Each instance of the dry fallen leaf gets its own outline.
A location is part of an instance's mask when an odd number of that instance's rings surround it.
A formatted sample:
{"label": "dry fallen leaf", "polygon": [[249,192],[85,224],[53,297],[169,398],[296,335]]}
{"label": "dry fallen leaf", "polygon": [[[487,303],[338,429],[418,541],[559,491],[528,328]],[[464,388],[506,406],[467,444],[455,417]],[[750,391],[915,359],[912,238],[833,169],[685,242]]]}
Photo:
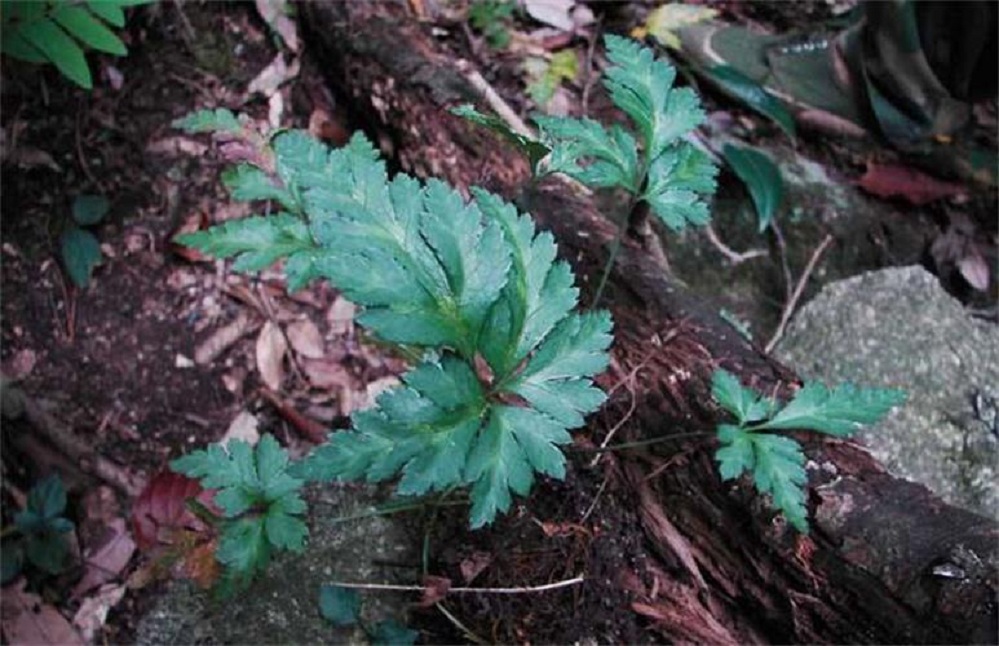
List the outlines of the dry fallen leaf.
{"label": "dry fallen leaf", "polygon": [[121,573],[128,564],[137,546],[128,532],[124,519],[116,518],[107,525],[105,535],[99,544],[92,546],[87,546],[84,555],[84,576],[72,591],[72,597],[78,598],[90,590],[115,578]]}
{"label": "dry fallen leaf", "polygon": [[0,599],[0,626],[6,643],[21,645],[37,645],[82,646],[85,642],[65,617],[60,614],[53,606],[43,603],[41,598],[37,595],[25,592],[26,580],[22,577],[4,588]]}
{"label": "dry fallen leaf", "polygon": [[326,359],[305,359],[301,364],[304,373],[313,387],[321,389],[342,388],[351,390],[354,386],[354,379],[348,370],[339,362]]}
{"label": "dry fallen leaf", "polygon": [[967,255],[958,260],[957,265],[962,277],[975,289],[979,291],[987,291],[990,280],[990,273],[988,265],[982,257],[976,251],[972,251]]}
{"label": "dry fallen leaf", "polygon": [[290,323],[287,328],[288,340],[293,350],[303,356],[312,359],[321,359],[324,355],[324,346],[322,337],[318,328],[310,319],[303,319]]}
{"label": "dry fallen leaf", "polygon": [[101,587],[96,594],[83,600],[79,609],[74,616],[73,623],[80,631],[84,639],[88,642],[93,642],[97,633],[106,623],[108,612],[121,601],[127,588],[123,585],[108,584]]}
{"label": "dry fallen leaf", "polygon": [[225,446],[231,440],[241,440],[246,442],[252,446],[257,444],[260,438],[258,418],[246,411],[241,411],[232,421],[219,443]]}
{"label": "dry fallen leaf", "polygon": [[205,365],[212,362],[243,336],[253,331],[259,324],[251,319],[245,311],[241,311],[236,320],[229,324],[219,329],[197,347],[195,351],[195,362],[200,365]]}
{"label": "dry fallen leaf", "polygon": [[331,334],[338,335],[348,334],[352,330],[354,317],[356,313],[356,306],[352,303],[341,296],[338,296],[327,312],[326,316],[330,329]]}
{"label": "dry fallen leaf", "polygon": [[281,86],[298,75],[300,70],[300,65],[297,58],[293,59],[290,65],[286,62],[283,53],[278,53],[275,57],[250,83],[247,88],[247,94],[252,95],[258,93],[268,98],[274,95]]}
{"label": "dry fallen leaf", "polygon": [[280,390],[283,374],[283,362],[287,349],[287,342],[279,326],[271,321],[266,321],[256,341],[256,363],[261,379],[267,387],[275,391]]}
{"label": "dry fallen leaf", "polygon": [[952,182],[942,181],[913,168],[898,164],[880,164],[868,161],[866,173],[856,183],[867,192],[882,198],[895,197],[917,206],[947,197],[965,194],[967,190],[964,185]]}

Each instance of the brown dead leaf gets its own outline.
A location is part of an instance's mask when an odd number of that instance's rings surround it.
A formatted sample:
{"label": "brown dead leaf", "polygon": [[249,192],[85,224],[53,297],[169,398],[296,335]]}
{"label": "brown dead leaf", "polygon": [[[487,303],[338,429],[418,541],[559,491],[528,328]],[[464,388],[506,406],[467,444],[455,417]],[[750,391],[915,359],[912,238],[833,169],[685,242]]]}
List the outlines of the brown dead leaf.
{"label": "brown dead leaf", "polygon": [[917,206],[947,197],[964,194],[968,189],[961,184],[939,180],[916,169],[899,164],[880,164],[868,161],[866,173],[856,183],[867,192],[883,198],[896,197]]}
{"label": "brown dead leaf", "polygon": [[289,324],[287,328],[288,340],[293,350],[303,356],[312,359],[321,359],[324,355],[324,343],[318,327],[309,319],[302,319]]}
{"label": "brown dead leaf", "polygon": [[352,303],[341,296],[338,296],[327,312],[326,316],[329,326],[331,334],[338,335],[342,335],[350,333],[353,328],[353,322],[356,312],[356,306]]}
{"label": "brown dead leaf", "polygon": [[98,631],[105,625],[109,611],[120,602],[125,593],[126,587],[122,585],[108,584],[101,587],[96,594],[83,600],[79,609],[74,616],[73,625],[77,627],[85,640],[92,643]]}
{"label": "brown dead leaf", "polygon": [[987,291],[990,280],[990,271],[988,265],[981,255],[976,251],[972,250],[969,254],[959,259],[957,263],[958,268],[962,276],[973,288],[979,291]]}
{"label": "brown dead leaf", "polygon": [[275,57],[250,83],[247,89],[247,94],[252,95],[258,93],[268,98],[274,96],[281,86],[298,75],[300,70],[300,65],[297,58],[292,59],[290,66],[285,60],[284,54],[278,53]]}
{"label": "brown dead leaf", "polygon": [[326,359],[306,359],[301,362],[302,369],[312,386],[320,389],[343,388],[349,390],[354,388],[355,380],[342,363]]}
{"label": "brown dead leaf", "polygon": [[257,339],[256,346],[256,363],[261,379],[268,388],[275,391],[280,390],[283,374],[283,361],[288,348],[284,335],[277,324],[267,321],[264,325]]}
{"label": "brown dead leaf", "polygon": [[463,559],[460,563],[459,568],[465,583],[470,583],[483,571],[491,564],[492,558],[492,554],[480,551],[475,551],[467,558]]}
{"label": "brown dead leaf", "polygon": [[117,577],[128,564],[137,546],[128,532],[124,519],[118,517],[105,526],[105,533],[100,542],[85,547],[84,558],[84,576],[72,591],[72,598],[78,598],[90,590]]}
{"label": "brown dead leaf", "polygon": [[25,592],[26,580],[22,577],[3,589],[3,593],[0,597],[0,627],[7,644],[36,645],[82,646],[85,642],[65,617],[60,614],[53,606],[43,603],[38,595]]}
{"label": "brown dead leaf", "polygon": [[397,386],[401,383],[397,377],[393,376],[387,376],[375,380],[369,383],[365,389],[364,396],[358,403],[356,410],[364,410],[374,405],[378,397],[381,393]]}
{"label": "brown dead leaf", "polygon": [[114,490],[104,484],[88,491],[84,496],[81,502],[81,519],[78,525],[80,539],[85,547],[94,546],[102,542],[108,526],[121,515],[121,508]]}
{"label": "brown dead leaf", "polygon": [[240,440],[252,445],[256,445],[260,438],[259,428],[259,422],[257,418],[249,412],[244,410],[239,413],[232,421],[219,443],[225,446],[231,440]]}
{"label": "brown dead leaf", "polygon": [[197,347],[195,351],[195,362],[200,365],[206,365],[211,363],[241,338],[258,327],[259,323],[253,320],[245,311],[241,311],[235,321],[219,329]]}
{"label": "brown dead leaf", "polygon": [[30,349],[21,349],[16,352],[8,361],[4,363],[2,370],[4,375],[12,381],[21,381],[33,371],[37,361],[37,356],[34,350]]}
{"label": "brown dead leaf", "polygon": [[207,153],[208,149],[206,145],[185,136],[169,136],[164,138],[152,141],[145,147],[145,152],[150,155],[162,154],[169,156],[178,156],[182,154],[193,157],[202,157]]}
{"label": "brown dead leaf", "polygon": [[428,575],[423,578],[424,588],[422,598],[417,604],[420,607],[429,607],[442,600],[446,597],[451,587],[451,580],[445,577]]}
{"label": "brown dead leaf", "polygon": [[184,575],[192,580],[202,589],[208,589],[217,581],[220,573],[220,564],[216,558],[217,540],[213,540],[199,545],[189,552],[183,562],[182,571]]}

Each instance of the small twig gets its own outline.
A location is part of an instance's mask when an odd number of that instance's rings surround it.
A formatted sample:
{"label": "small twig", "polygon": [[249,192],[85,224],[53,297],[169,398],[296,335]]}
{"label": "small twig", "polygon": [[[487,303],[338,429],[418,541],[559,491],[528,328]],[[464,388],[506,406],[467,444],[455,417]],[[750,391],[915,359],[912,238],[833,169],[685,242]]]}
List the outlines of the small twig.
{"label": "small twig", "polygon": [[793,286],[793,280],[787,257],[787,245],[781,229],[776,219],[773,219],[770,226],[774,233],[777,242],[780,260],[784,276],[785,288],[785,303],[791,299]]}
{"label": "small twig", "polygon": [[584,69],[585,73],[581,97],[581,116],[585,118],[589,116],[588,111],[589,96],[593,85],[596,79],[593,67],[596,44],[599,39],[600,27],[599,21],[590,34]]}
{"label": "small twig", "polygon": [[721,253],[734,264],[737,265],[753,258],[767,255],[767,251],[760,249],[751,249],[745,252],[737,252],[726,245],[718,236],[711,225],[708,224],[704,226],[704,230],[709,240],[716,248]]}
{"label": "small twig", "polygon": [[463,633],[468,639],[477,644],[485,645],[491,643],[480,637],[468,628],[444,607],[442,603],[436,603],[435,607]]}
{"label": "small twig", "polygon": [[[593,500],[584,513],[579,522],[579,524],[583,524],[589,517],[595,509],[609,481],[610,473],[608,472],[605,476]],[[598,454],[598,456],[602,454]]]}
{"label": "small twig", "polygon": [[833,242],[834,238],[831,234],[827,234],[813,253],[800,278],[789,301],[785,304],[778,327],[765,347],[765,352],[769,354],[783,335],[785,327],[794,311],[795,307],[803,292],[805,286],[819,259],[829,245]]}
{"label": "small twig", "polygon": [[496,114],[515,132],[523,136],[533,139],[537,138],[536,134],[513,110],[477,70],[473,68],[471,64],[463,60],[458,60],[455,65],[457,69],[489,105]]}
{"label": "small twig", "polygon": [[64,299],[64,303],[66,307],[66,320],[65,324],[66,328],[67,341],[71,344],[75,338],[75,309],[76,304],[75,297],[75,290],[73,293],[67,288],[65,280],[60,270],[57,268],[54,272]]}
{"label": "small twig", "polygon": [[81,133],[80,112],[78,109],[75,118],[75,144],[78,161],[84,173],[90,181],[93,186],[104,192],[103,186],[96,178],[92,172],[86,159],[83,149]]}
{"label": "small twig", "polygon": [[[519,587],[487,587],[483,588],[473,587],[454,587],[448,588],[447,593],[467,593],[507,595],[543,592],[580,584],[585,581],[585,577],[581,575],[574,578],[537,586]],[[388,591],[404,591],[423,592],[427,586],[419,585],[410,585],[344,582],[334,581],[328,585],[351,589],[379,590]]]}
{"label": "small twig", "polygon": [[[612,427],[603,440],[599,448],[604,449],[619,430],[631,417],[636,409],[637,405],[637,400],[633,385],[635,371],[628,377],[632,384],[628,389],[631,396],[629,408],[621,419]],[[588,466],[593,469],[600,460],[603,454],[602,450],[596,454]]]}

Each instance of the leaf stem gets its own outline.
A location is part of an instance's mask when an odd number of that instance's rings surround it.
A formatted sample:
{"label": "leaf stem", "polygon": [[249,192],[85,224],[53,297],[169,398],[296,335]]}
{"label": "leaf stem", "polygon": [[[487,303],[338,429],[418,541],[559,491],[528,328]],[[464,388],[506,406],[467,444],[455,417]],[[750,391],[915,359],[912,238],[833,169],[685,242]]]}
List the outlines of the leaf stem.
{"label": "leaf stem", "polygon": [[[574,578],[537,586],[517,587],[449,587],[447,593],[467,593],[507,595],[543,592],[580,584],[585,581],[585,577],[581,575]],[[403,585],[395,584],[361,583],[333,581],[328,585],[351,589],[394,591],[407,591],[422,592],[427,588],[423,585]]]}
{"label": "leaf stem", "polygon": [[577,451],[599,453],[648,446],[675,440],[686,439],[713,435],[713,432],[701,431],[703,432],[695,432],[669,435],[651,439],[610,445],[605,447],[583,448],[585,447],[574,447]]}

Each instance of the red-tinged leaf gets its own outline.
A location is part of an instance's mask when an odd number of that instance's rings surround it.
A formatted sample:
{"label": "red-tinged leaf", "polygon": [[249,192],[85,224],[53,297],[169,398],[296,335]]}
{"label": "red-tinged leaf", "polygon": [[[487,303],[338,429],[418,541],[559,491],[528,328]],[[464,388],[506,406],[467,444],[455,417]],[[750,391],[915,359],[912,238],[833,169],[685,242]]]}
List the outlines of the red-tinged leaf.
{"label": "red-tinged leaf", "polygon": [[22,578],[4,588],[0,600],[0,625],[6,644],[44,644],[73,646],[85,643],[66,618],[61,615],[53,606],[43,603],[41,597],[24,591],[26,581]]}
{"label": "red-tinged leaf", "polygon": [[427,575],[423,579],[424,588],[422,597],[420,601],[417,605],[421,607],[429,607],[444,599],[448,593],[451,587],[451,580],[445,577]]}
{"label": "red-tinged leaf", "polygon": [[195,248],[182,245],[173,242],[174,238],[180,235],[197,232],[208,227],[209,224],[207,216],[202,212],[193,212],[188,214],[177,228],[169,235],[171,252],[189,262],[208,262],[210,259]]}
{"label": "red-tinged leaf", "polygon": [[898,164],[880,164],[868,162],[866,173],[858,181],[858,185],[867,192],[882,198],[898,197],[913,205],[920,205],[966,192],[966,188],[961,184],[939,180],[916,169]]}
{"label": "red-tinged leaf", "polygon": [[979,291],[987,291],[990,280],[990,273],[988,265],[979,253],[973,251],[961,258],[957,264],[962,277],[975,289]]}
{"label": "red-tinged leaf", "polygon": [[196,546],[185,557],[180,569],[183,576],[192,580],[202,589],[210,589],[219,578],[220,570],[220,565],[216,557],[217,540],[212,540]]}
{"label": "red-tinged leaf", "polygon": [[84,576],[74,588],[72,594],[73,598],[78,598],[94,588],[115,578],[125,569],[136,549],[136,544],[128,533],[124,519],[115,517],[105,528],[105,534],[97,545],[86,546],[84,554],[84,563],[85,569]]}
{"label": "red-tinged leaf", "polygon": [[198,481],[170,471],[163,471],[155,476],[136,500],[132,510],[131,518],[134,536],[141,550],[148,550],[158,546],[173,544],[176,533],[189,531],[203,533],[209,528],[188,509],[186,502],[189,498],[195,498],[210,508],[214,508],[213,497],[215,492],[202,489]]}

